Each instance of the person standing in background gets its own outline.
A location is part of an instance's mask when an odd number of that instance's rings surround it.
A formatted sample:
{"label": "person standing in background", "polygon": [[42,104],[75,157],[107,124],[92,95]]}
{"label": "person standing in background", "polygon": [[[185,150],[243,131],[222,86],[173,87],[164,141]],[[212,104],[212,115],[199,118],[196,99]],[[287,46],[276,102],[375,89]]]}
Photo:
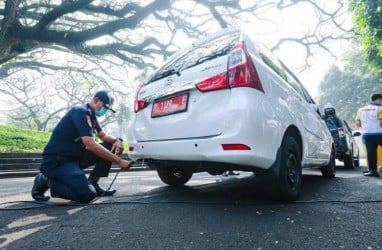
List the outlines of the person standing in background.
{"label": "person standing in background", "polygon": [[363,134],[362,136],[362,140],[366,147],[367,154],[368,170],[364,174],[364,176],[379,177],[379,174],[377,170],[377,150],[378,146],[382,146],[382,94],[372,94],[370,98],[370,104],[363,107],[358,110],[356,117],[356,123],[357,127],[361,128]]}

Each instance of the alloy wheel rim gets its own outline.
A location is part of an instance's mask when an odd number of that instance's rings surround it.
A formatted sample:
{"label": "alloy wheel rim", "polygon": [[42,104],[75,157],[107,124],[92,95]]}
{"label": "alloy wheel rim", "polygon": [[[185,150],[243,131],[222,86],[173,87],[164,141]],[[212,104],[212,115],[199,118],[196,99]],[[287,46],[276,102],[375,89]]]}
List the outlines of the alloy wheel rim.
{"label": "alloy wheel rim", "polygon": [[287,161],[287,180],[290,187],[294,188],[298,183],[298,175],[297,162],[296,158],[293,154],[289,154]]}

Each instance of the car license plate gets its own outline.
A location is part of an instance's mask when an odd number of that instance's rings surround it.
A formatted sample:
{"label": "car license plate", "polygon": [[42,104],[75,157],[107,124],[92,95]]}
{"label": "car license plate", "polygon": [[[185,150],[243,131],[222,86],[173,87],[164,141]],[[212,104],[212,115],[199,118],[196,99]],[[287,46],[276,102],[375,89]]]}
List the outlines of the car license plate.
{"label": "car license plate", "polygon": [[188,93],[180,95],[169,98],[165,99],[164,99],[154,102],[152,110],[151,117],[156,117],[168,115],[176,113],[183,112],[187,110],[188,97]]}

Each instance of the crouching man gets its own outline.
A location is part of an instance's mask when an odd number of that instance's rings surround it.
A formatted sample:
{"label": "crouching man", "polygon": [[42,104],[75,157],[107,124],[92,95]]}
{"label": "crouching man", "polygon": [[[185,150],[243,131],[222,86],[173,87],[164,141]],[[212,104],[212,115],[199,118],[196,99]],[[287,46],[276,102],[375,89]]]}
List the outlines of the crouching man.
{"label": "crouching man", "polygon": [[[123,151],[123,147],[122,140],[113,136],[105,134],[98,123],[97,118],[105,115],[108,110],[115,112],[112,108],[113,99],[109,93],[105,91],[98,91],[89,103],[71,108],[56,126],[49,141],[45,147],[43,153],[43,158],[40,167],[40,172],[36,175],[31,193],[32,197],[37,201],[47,201],[50,197],[43,194],[50,188],[51,197],[56,197],[71,200],[82,203],[87,203],[99,196],[112,196],[117,190],[105,190],[100,187],[98,183],[100,177],[107,177],[112,163],[118,164],[121,169],[129,169],[131,162],[119,158]],[[82,170],[94,164],[95,166],[88,179]],[[102,144],[95,141],[95,136],[102,140]]]}

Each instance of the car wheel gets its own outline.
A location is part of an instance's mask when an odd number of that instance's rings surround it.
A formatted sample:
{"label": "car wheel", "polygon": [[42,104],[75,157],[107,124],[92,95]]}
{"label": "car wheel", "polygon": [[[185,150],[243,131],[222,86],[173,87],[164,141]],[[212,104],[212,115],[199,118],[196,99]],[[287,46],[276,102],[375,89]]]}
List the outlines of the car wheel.
{"label": "car wheel", "polygon": [[276,181],[276,188],[275,192],[279,199],[286,201],[292,201],[297,199],[300,193],[301,188],[302,176],[301,156],[299,146],[295,139],[290,136],[285,136],[282,143],[281,152],[280,170],[279,175]]}
{"label": "car wheel", "polygon": [[355,167],[353,155],[354,153],[352,148],[351,151],[349,155],[345,155],[344,160],[344,167],[348,169],[353,169]]}
{"label": "car wheel", "polygon": [[330,156],[329,164],[322,167],[321,168],[321,172],[324,177],[335,177],[336,168],[335,159],[335,151],[333,147],[332,148]]}
{"label": "car wheel", "polygon": [[190,180],[192,176],[192,172],[187,172],[183,170],[174,168],[161,168],[157,170],[157,171],[160,178],[165,184],[167,184],[171,186],[178,187],[182,186]]}

